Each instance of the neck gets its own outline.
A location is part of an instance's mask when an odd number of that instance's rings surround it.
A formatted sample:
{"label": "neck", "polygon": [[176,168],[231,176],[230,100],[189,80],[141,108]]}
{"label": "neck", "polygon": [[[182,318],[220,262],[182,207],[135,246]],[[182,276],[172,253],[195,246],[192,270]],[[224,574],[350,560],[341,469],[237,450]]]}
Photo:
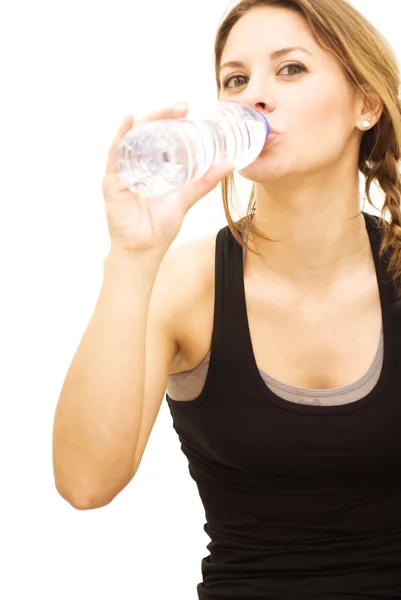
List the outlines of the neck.
{"label": "neck", "polygon": [[339,271],[366,257],[369,244],[364,220],[360,207],[358,177],[354,184],[348,187],[340,180],[337,189],[322,181],[317,184],[307,184],[286,190],[280,182],[279,191],[271,186],[267,189],[258,183],[256,187],[256,211],[253,221],[258,230],[270,240],[264,240],[262,236],[252,233],[249,237],[250,247],[259,253],[251,259],[291,280],[300,282],[310,280],[325,282],[337,276]]}

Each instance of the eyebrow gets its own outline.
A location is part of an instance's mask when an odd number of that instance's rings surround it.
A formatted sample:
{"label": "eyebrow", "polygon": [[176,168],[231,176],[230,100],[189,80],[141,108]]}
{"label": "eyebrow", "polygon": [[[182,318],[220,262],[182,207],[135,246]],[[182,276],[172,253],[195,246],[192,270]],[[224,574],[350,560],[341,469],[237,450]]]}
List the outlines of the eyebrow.
{"label": "eyebrow", "polygon": [[[289,47],[283,48],[279,50],[274,51],[270,56],[271,60],[275,60],[291,52],[296,50],[301,51],[308,54],[312,57],[312,53],[304,48],[299,46],[295,47]],[[220,66],[220,70],[223,70],[225,68],[242,68],[246,65],[239,61],[229,61]]]}

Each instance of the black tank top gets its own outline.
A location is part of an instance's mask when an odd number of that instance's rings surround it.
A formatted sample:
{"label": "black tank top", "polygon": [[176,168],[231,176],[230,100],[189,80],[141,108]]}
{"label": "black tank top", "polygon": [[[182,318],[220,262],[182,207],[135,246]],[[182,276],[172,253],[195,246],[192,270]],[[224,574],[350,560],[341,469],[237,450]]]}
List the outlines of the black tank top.
{"label": "black tank top", "polygon": [[226,226],[218,233],[216,247],[214,322],[210,365],[204,389],[196,400],[177,402],[166,396],[175,428],[205,509],[205,530],[211,540],[207,547],[210,554],[202,560],[203,581],[197,587],[199,600],[312,599],[349,600],[401,598],[401,311],[385,272],[384,263],[379,257],[380,235],[377,218],[364,213],[377,273],[383,318],[384,352],[383,368],[377,384],[367,396],[350,404],[338,406],[311,406],[293,403],[276,396],[264,383],[254,358],[247,317],[243,273],[242,249]]}

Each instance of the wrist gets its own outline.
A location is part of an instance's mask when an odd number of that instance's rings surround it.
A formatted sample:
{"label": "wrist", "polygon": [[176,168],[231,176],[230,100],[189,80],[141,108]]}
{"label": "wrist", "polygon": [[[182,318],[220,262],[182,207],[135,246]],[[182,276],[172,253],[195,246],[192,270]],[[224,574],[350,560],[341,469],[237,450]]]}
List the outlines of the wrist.
{"label": "wrist", "polygon": [[129,277],[140,277],[144,282],[148,279],[153,280],[158,270],[163,258],[155,253],[147,252],[124,251],[112,249],[107,255],[104,260],[104,269],[105,273],[112,272],[118,275],[126,275]]}

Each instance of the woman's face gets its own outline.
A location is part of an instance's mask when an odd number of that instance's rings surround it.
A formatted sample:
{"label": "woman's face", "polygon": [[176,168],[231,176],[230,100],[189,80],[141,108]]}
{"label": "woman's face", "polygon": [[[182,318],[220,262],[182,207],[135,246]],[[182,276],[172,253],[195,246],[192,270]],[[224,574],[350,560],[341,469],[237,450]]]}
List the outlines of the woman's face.
{"label": "woman's face", "polygon": [[220,75],[221,92],[219,99],[243,102],[265,113],[271,128],[280,134],[267,146],[255,162],[241,172],[244,177],[262,183],[290,177],[298,178],[314,172],[325,171],[339,161],[353,157],[356,165],[361,132],[357,128],[363,120],[361,113],[363,102],[347,79],[336,59],[316,43],[303,18],[293,11],[277,7],[261,7],[250,11],[238,21],[230,33],[222,55]]}

